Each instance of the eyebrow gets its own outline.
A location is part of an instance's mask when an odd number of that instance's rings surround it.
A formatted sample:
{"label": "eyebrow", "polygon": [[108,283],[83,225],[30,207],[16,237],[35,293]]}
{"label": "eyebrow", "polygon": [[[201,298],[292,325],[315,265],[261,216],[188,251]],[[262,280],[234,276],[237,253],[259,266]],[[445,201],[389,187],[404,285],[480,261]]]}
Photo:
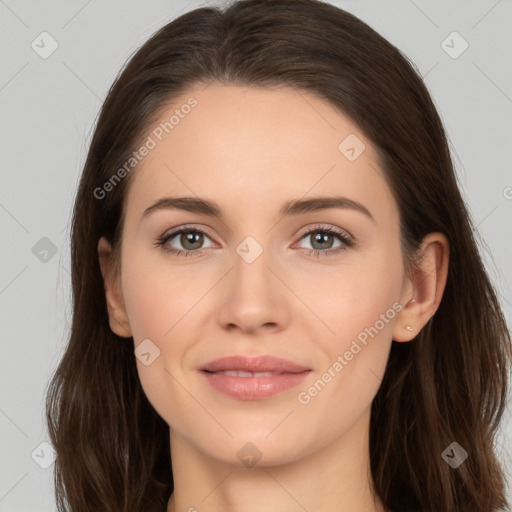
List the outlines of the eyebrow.
{"label": "eyebrow", "polygon": [[[375,219],[369,210],[361,203],[345,197],[337,196],[326,196],[324,197],[314,197],[306,199],[298,199],[290,200],[284,203],[279,211],[279,215],[283,217],[292,216],[333,208],[350,209],[362,213],[375,223]],[[141,220],[156,211],[169,209],[181,211],[186,211],[218,218],[224,218],[223,212],[219,205],[213,201],[197,197],[164,197],[159,199],[145,210],[142,215]]]}

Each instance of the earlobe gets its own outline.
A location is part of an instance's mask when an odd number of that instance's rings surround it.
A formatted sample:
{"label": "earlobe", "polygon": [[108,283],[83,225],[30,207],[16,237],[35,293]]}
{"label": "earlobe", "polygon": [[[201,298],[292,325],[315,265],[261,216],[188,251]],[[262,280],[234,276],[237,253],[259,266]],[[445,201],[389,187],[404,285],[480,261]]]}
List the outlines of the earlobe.
{"label": "earlobe", "polygon": [[132,337],[131,329],[129,324],[120,284],[120,276],[117,272],[113,260],[113,253],[111,245],[105,237],[101,237],[98,243],[98,254],[100,267],[103,279],[110,325],[111,330],[116,334],[122,337]]}
{"label": "earlobe", "polygon": [[423,240],[420,249],[420,258],[413,271],[412,279],[408,280],[401,298],[405,305],[397,316],[393,331],[393,340],[399,342],[405,342],[413,340],[438,309],[445,289],[448,273],[449,251],[449,242],[444,234],[436,232],[428,234]]}

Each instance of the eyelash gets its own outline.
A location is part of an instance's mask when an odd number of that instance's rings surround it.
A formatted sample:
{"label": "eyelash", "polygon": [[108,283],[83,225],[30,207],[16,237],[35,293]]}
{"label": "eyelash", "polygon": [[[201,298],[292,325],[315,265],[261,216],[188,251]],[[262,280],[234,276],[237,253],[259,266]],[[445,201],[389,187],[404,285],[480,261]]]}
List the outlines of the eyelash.
{"label": "eyelash", "polygon": [[[346,250],[354,245],[354,241],[343,232],[331,226],[326,227],[319,225],[305,232],[300,238],[300,240],[316,232],[334,234],[343,244],[334,249],[321,250],[313,249],[305,249],[308,251],[308,255],[319,257],[320,255],[325,256],[332,256],[336,255],[340,252]],[[168,253],[181,257],[187,257],[195,253],[198,253],[202,250],[183,250],[166,247],[168,241],[180,234],[185,232],[200,233],[210,238],[206,232],[193,226],[185,226],[168,234],[165,234],[159,238],[155,244],[155,246],[160,247]]]}

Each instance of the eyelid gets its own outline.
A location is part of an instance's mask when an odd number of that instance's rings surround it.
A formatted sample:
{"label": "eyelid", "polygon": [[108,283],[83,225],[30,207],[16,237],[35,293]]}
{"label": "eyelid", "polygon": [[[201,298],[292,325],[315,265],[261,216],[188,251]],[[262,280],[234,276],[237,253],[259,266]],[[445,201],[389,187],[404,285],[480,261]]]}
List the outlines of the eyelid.
{"label": "eyelid", "polygon": [[211,238],[214,238],[211,232],[211,228],[198,224],[187,224],[179,226],[170,229],[158,238],[162,239],[165,238],[173,237],[179,234],[184,231],[195,231],[203,233],[207,235]]}
{"label": "eyelid", "polygon": [[[315,223],[300,230],[296,237],[301,238],[312,231],[319,230],[324,230],[339,234],[344,234],[350,241],[355,241],[355,239],[351,233],[347,230],[330,224]],[[199,224],[186,224],[178,227],[170,229],[160,236],[159,239],[167,238],[172,235],[173,236],[179,234],[183,231],[192,230],[197,230],[207,235],[211,238],[214,238],[210,232],[210,228]]]}
{"label": "eyelid", "polygon": [[[331,255],[336,254],[339,250],[343,250],[355,245],[356,241],[352,234],[346,230],[333,225],[328,224],[316,223],[316,224],[305,227],[296,235],[297,240],[294,244],[299,243],[306,235],[310,235],[316,231],[322,231],[330,233],[338,239],[341,245],[335,249],[320,250],[314,249],[304,249],[312,253]],[[183,232],[189,231],[193,231],[201,233],[205,235],[213,241],[213,238],[209,232],[209,228],[194,224],[186,224],[169,230],[159,237],[154,245],[163,247],[168,241],[174,238]],[[189,255],[196,253],[200,254],[211,247],[200,249],[193,251],[188,251],[180,249],[168,249],[164,248],[165,251]]]}
{"label": "eyelid", "polygon": [[315,231],[325,231],[340,235],[342,235],[346,238],[352,242],[355,242],[355,239],[351,233],[345,229],[329,224],[316,223],[309,226],[300,231],[297,238],[301,238],[305,235]]}

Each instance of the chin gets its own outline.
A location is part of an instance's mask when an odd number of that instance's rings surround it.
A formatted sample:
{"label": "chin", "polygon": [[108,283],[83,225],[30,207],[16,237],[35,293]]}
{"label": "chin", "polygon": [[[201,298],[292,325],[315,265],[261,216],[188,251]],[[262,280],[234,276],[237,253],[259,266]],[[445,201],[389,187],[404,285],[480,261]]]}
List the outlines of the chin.
{"label": "chin", "polygon": [[[291,463],[305,455],[304,443],[287,436],[278,435],[276,432],[269,435],[269,429],[264,432],[250,432],[246,431],[240,435],[236,435],[233,431],[234,439],[229,439],[218,453],[210,453],[211,457],[216,459],[223,463],[243,468],[262,467],[273,467]],[[211,440],[208,447],[211,451]]]}

